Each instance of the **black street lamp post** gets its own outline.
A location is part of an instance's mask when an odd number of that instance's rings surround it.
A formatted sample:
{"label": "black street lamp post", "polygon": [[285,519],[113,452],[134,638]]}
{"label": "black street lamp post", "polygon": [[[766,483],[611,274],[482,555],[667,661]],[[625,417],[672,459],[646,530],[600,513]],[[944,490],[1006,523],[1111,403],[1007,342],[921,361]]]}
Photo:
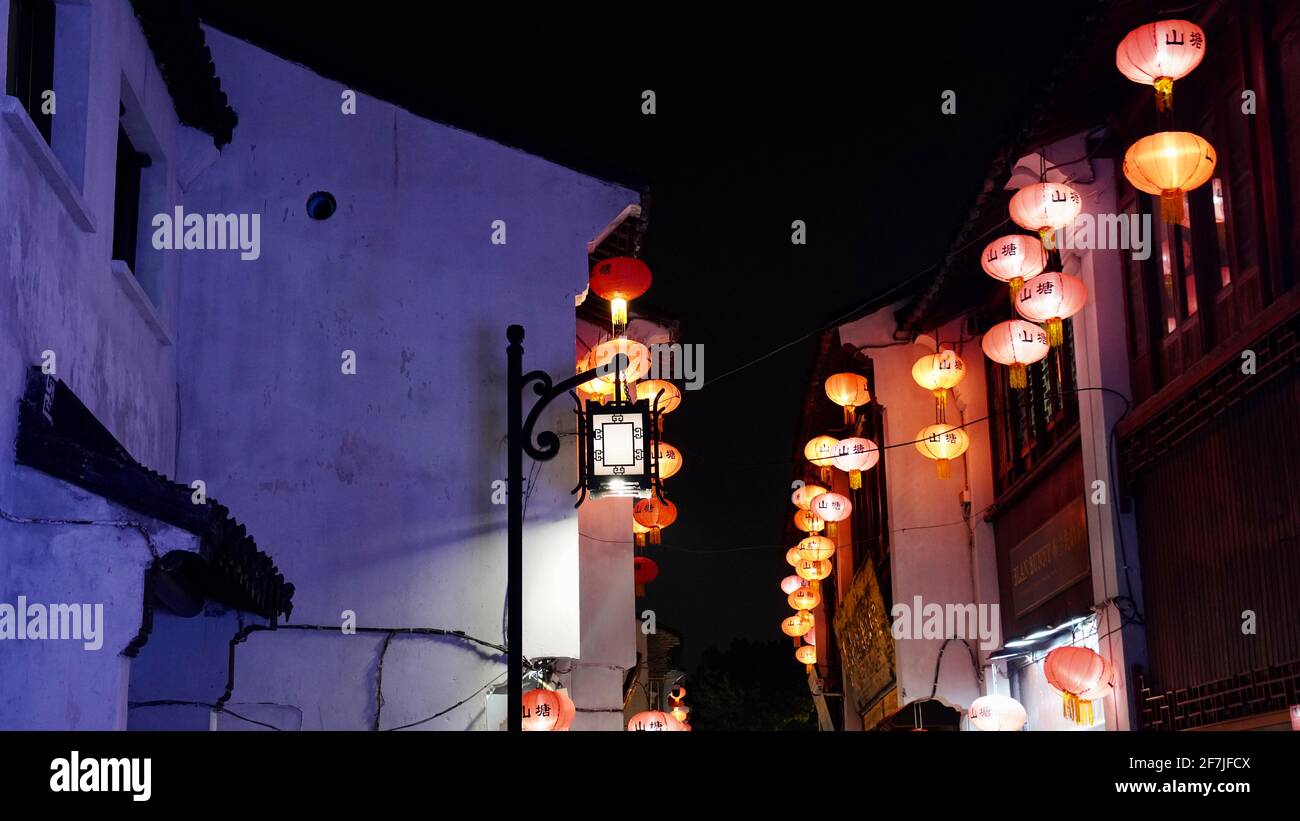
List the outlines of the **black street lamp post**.
{"label": "black street lamp post", "polygon": [[[522,731],[523,644],[522,640],[523,488],[523,458],[525,453],[536,461],[550,461],[560,452],[560,438],[554,431],[544,431],[534,437],[534,428],[542,412],[553,400],[600,375],[621,374],[628,366],[628,356],[618,353],[609,364],[582,372],[553,385],[550,375],[540,370],[523,373],[523,351],[524,327],[511,324],[507,329],[508,389],[508,466],[507,489],[508,515],[508,574],[507,597],[508,619],[507,641],[508,659],[508,731]],[[539,398],[525,418],[523,414],[523,391],[531,382]]]}

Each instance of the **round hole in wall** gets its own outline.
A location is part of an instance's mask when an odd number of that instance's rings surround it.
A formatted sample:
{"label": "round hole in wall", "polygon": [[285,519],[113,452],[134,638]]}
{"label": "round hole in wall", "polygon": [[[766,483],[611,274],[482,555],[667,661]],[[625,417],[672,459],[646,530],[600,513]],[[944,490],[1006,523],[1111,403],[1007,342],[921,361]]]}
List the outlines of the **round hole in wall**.
{"label": "round hole in wall", "polygon": [[315,220],[325,220],[332,216],[337,209],[337,203],[333,195],[328,192],[318,191],[311,194],[308,198],[306,206],[308,216]]}

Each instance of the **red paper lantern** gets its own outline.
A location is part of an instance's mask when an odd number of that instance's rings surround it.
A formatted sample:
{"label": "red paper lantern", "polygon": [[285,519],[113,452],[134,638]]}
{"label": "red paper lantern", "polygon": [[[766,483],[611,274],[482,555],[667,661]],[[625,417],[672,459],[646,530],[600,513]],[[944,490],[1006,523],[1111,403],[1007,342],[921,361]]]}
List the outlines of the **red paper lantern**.
{"label": "red paper lantern", "polygon": [[1016,700],[1008,696],[991,694],[975,699],[971,704],[968,711],[968,717],[972,726],[981,731],[1021,731],[1028,719],[1027,710]]}
{"label": "red paper lantern", "polygon": [[1179,131],[1166,131],[1145,136],[1138,140],[1126,151],[1122,167],[1124,175],[1134,187],[1146,193],[1160,196],[1161,222],[1168,224],[1182,223],[1185,217],[1184,194],[1201,186],[1212,177],[1217,161],[1217,154],[1210,143],[1195,133]]}
{"label": "red paper lantern", "polygon": [[795,655],[796,659],[805,664],[807,672],[811,672],[817,661],[816,646],[806,644],[801,646],[796,650]]}
{"label": "red paper lantern", "polygon": [[649,401],[652,411],[657,411],[662,415],[667,415],[676,409],[680,404],[682,397],[681,391],[671,382],[659,379],[649,379],[638,382],[635,389],[636,399]]}
{"label": "red paper lantern", "polygon": [[814,561],[819,561],[831,558],[835,552],[835,544],[831,539],[816,535],[810,535],[799,542],[800,557],[805,560]]}
{"label": "red paper lantern", "polygon": [[801,510],[796,511],[794,518],[794,523],[797,528],[805,532],[812,533],[820,532],[825,526],[825,522],[815,514],[809,510]]}
{"label": "red paper lantern", "polygon": [[576,706],[565,692],[537,688],[523,693],[523,707],[522,730],[527,731],[563,731],[568,729],[576,715]]}
{"label": "red paper lantern", "polygon": [[672,524],[677,519],[677,509],[671,501],[663,500],[655,497],[638,500],[633,507],[633,517],[636,522],[649,531],[645,534],[638,534],[637,546],[644,546],[647,541],[651,544],[660,544],[660,530]]}
{"label": "red paper lantern", "polygon": [[1037,231],[1045,248],[1054,248],[1053,233],[1058,229],[1073,223],[1081,210],[1082,202],[1078,193],[1067,184],[1052,182],[1039,182],[1024,187],[1017,191],[1009,203],[1009,209],[1012,220],[1025,229]]}
{"label": "red paper lantern", "polygon": [[820,480],[825,484],[830,485],[832,478],[832,470],[833,460],[838,451],[838,440],[833,437],[825,435],[820,435],[806,442],[804,450],[805,457],[813,464],[820,468]]}
{"label": "red paper lantern", "polygon": [[590,272],[589,285],[592,292],[610,302],[613,334],[617,338],[625,333],[627,322],[627,302],[645,293],[651,285],[652,277],[649,268],[640,260],[629,257],[614,257],[597,263]]}
{"label": "red paper lantern", "polygon": [[631,718],[627,726],[628,731],[681,731],[681,723],[666,712],[655,710],[639,712]]}
{"label": "red paper lantern", "polygon": [[644,586],[655,579],[659,574],[657,563],[647,557],[637,555],[634,559],[634,580],[636,587],[636,596],[643,596],[645,592]]}
{"label": "red paper lantern", "polygon": [[921,429],[916,436],[916,449],[924,456],[935,461],[937,477],[943,479],[950,478],[950,461],[961,456],[969,446],[969,437],[964,429],[944,423],[937,423]]}
{"label": "red paper lantern", "polygon": [[1116,66],[1123,75],[1134,82],[1153,86],[1156,92],[1157,110],[1162,112],[1171,108],[1174,82],[1190,73],[1203,59],[1205,52],[1205,36],[1203,30],[1193,23],[1183,20],[1163,20],[1140,26],[1127,34],[1116,49]]}
{"label": "red paper lantern", "polygon": [[802,636],[810,630],[814,628],[815,624],[814,617],[810,612],[804,611],[800,611],[782,621],[781,626],[781,631],[788,636],[797,638]]}
{"label": "red paper lantern", "polygon": [[805,582],[802,586],[791,592],[787,598],[788,604],[796,610],[811,610],[820,604],[820,596],[813,583]]}
{"label": "red paper lantern", "polygon": [[1114,671],[1108,660],[1089,648],[1073,646],[1060,646],[1049,652],[1044,662],[1044,674],[1048,683],[1062,694],[1064,716],[1077,724],[1091,726],[1094,720],[1092,701],[1109,694],[1114,685]]}
{"label": "red paper lantern", "polygon": [[819,518],[827,522],[834,523],[847,519],[852,514],[852,503],[848,498],[840,494],[829,492],[815,497],[809,511]]}
{"label": "red paper lantern", "polygon": [[982,269],[992,277],[1009,283],[1013,294],[1020,288],[1024,280],[1040,273],[1046,268],[1047,254],[1039,238],[1029,235],[1011,234],[997,238],[985,246],[981,260]]}
{"label": "red paper lantern", "polygon": [[983,335],[981,347],[986,355],[994,361],[1010,368],[1009,384],[1013,389],[1024,389],[1027,384],[1027,365],[1040,361],[1046,357],[1050,349],[1047,332],[1032,323],[1021,320],[1009,320],[996,324]]}
{"label": "red paper lantern", "polygon": [[875,466],[879,459],[879,449],[872,440],[860,437],[849,437],[838,442],[836,455],[832,461],[835,467],[848,473],[850,488],[856,490],[862,487],[861,473]]}
{"label": "red paper lantern", "polygon": [[792,494],[792,502],[799,508],[807,511],[810,507],[812,499],[819,494],[827,492],[826,488],[816,485],[807,484],[799,487]]}
{"label": "red paper lantern", "polygon": [[864,405],[872,400],[868,389],[866,377],[852,372],[832,374],[825,382],[824,387],[825,393],[831,401],[843,407],[845,424],[852,425],[855,420],[855,410],[857,406]]}
{"label": "red paper lantern", "polygon": [[1063,343],[1063,320],[1077,313],[1086,305],[1088,294],[1087,286],[1080,278],[1061,272],[1044,272],[1025,282],[1015,298],[1014,304],[1017,311],[1022,317],[1033,322],[1043,323],[1047,332],[1049,347],[1060,347]]}

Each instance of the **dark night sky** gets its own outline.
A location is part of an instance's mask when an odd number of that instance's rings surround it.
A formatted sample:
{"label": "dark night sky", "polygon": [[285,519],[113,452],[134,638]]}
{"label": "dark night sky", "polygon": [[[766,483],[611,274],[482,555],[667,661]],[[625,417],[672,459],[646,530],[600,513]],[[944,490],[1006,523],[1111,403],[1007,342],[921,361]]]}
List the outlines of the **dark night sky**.
{"label": "dark night sky", "polygon": [[[646,301],[681,320],[683,342],[704,344],[706,384],[666,421],[666,438],[683,449],[686,467],[667,484],[681,517],[651,552],[663,571],[643,603],[685,636],[688,667],[706,647],[736,638],[779,639],[778,625],[789,609],[776,584],[787,573],[782,536],[789,514],[790,454],[814,352],[815,336],[711,385],[720,376],[806,334],[942,258],[982,181],[994,151],[1003,144],[1068,41],[1063,35],[1087,2],[869,5],[852,16],[802,5],[720,11],[691,6],[666,11],[634,3],[560,13],[552,3],[525,11],[446,12],[416,16],[414,3],[331,4],[256,0],[199,0],[205,20],[364,92],[593,173],[650,185],[652,203],[645,256],[656,277]],[[795,218],[808,222],[808,245],[792,246],[789,226]],[[940,114],[940,95],[945,88],[957,91],[957,115]],[[655,116],[639,113],[644,88],[658,95]]]}

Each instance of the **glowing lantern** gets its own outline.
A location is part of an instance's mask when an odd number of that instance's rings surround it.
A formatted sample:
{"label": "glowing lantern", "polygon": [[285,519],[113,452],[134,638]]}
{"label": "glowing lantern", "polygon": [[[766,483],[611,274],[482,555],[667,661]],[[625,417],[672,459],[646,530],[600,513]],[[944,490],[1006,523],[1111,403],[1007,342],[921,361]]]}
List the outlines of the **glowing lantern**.
{"label": "glowing lantern", "polygon": [[820,468],[821,482],[830,485],[832,478],[832,466],[834,457],[838,451],[838,439],[825,435],[820,435],[808,441],[805,446],[804,455],[810,462]]}
{"label": "glowing lantern", "polygon": [[652,277],[649,268],[640,260],[628,257],[615,257],[596,263],[589,276],[589,287],[596,295],[610,302],[613,334],[617,338],[625,333],[627,322],[627,302],[645,293],[651,285]]}
{"label": "glowing lantern", "polygon": [[827,492],[826,488],[815,485],[803,485],[795,490],[792,495],[792,502],[799,508],[805,510],[809,509],[812,499],[819,494]]}
{"label": "glowing lantern", "polygon": [[806,644],[799,647],[795,652],[796,660],[805,664],[807,672],[812,672],[813,667],[817,661],[816,646]]}
{"label": "glowing lantern", "polygon": [[833,566],[829,560],[811,561],[802,558],[796,566],[796,572],[800,577],[809,581],[818,581],[827,578],[832,574]]}
{"label": "glowing lantern", "polygon": [[818,606],[820,602],[820,596],[818,591],[810,584],[805,584],[790,593],[787,599],[788,603],[793,609],[800,610],[810,610]]}
{"label": "glowing lantern", "polygon": [[1108,694],[1113,683],[1113,669],[1107,660],[1091,649],[1074,646],[1061,646],[1050,651],[1044,661],[1044,674],[1048,683],[1062,694],[1064,716],[1077,724],[1089,726],[1093,724],[1094,714],[1091,701]]}
{"label": "glowing lantern", "polygon": [[661,480],[669,478],[679,472],[683,464],[683,458],[681,452],[673,446],[661,441],[657,445],[659,475]]}
{"label": "glowing lantern", "polygon": [[[603,404],[615,391],[614,384],[597,377],[577,387],[576,391],[583,400],[597,400]],[[581,373],[594,367],[591,363],[591,353],[589,352],[577,361],[576,372]]]}
{"label": "glowing lantern", "polygon": [[677,519],[677,509],[672,502],[655,497],[640,499],[633,505],[633,520],[649,531],[638,542],[638,546],[644,546],[647,540],[650,544],[660,544],[660,530],[670,525]]}
{"label": "glowing lantern", "polygon": [[[790,575],[783,579],[780,586],[783,593],[791,594],[804,585],[804,581],[796,575]],[[797,551],[795,554],[796,558],[795,562],[791,562],[792,565],[796,563],[800,557]],[[792,548],[792,550],[797,550],[797,548]],[[798,609],[807,609],[805,608],[795,608]]]}
{"label": "glowing lantern", "polygon": [[814,617],[810,612],[804,611],[800,611],[782,621],[781,626],[782,632],[788,636],[796,638],[800,637],[811,630],[815,625]]}
{"label": "glowing lantern", "polygon": [[636,587],[636,597],[645,596],[645,585],[654,580],[659,574],[659,568],[653,560],[643,556],[635,556],[634,561],[634,580]]}
{"label": "glowing lantern", "polygon": [[646,542],[646,538],[650,532],[650,528],[646,527],[642,525],[634,519],[632,525],[632,529],[634,536],[634,543],[638,546],[644,546]]}
{"label": "glowing lantern", "polygon": [[848,518],[852,511],[852,504],[848,498],[836,493],[830,492],[818,495],[813,501],[810,511],[824,521],[834,523]]}
{"label": "glowing lantern", "polygon": [[681,731],[681,723],[667,713],[655,710],[639,712],[631,718],[627,726],[628,731]]}
{"label": "glowing lantern", "polygon": [[674,686],[669,693],[669,698],[674,701],[681,701],[687,693],[686,688],[680,684]]}
{"label": "glowing lantern", "polygon": [[1025,229],[1037,231],[1045,248],[1054,248],[1053,231],[1072,223],[1081,211],[1082,202],[1078,193],[1067,184],[1051,182],[1039,182],[1024,187],[1017,191],[1009,203],[1009,209],[1012,220]]}
{"label": "glowing lantern", "polygon": [[963,429],[944,423],[938,423],[921,429],[917,434],[916,448],[923,455],[936,461],[936,475],[943,480],[950,476],[949,461],[962,455],[969,446],[969,437]]}
{"label": "glowing lantern", "polygon": [[637,400],[645,399],[651,404],[651,410],[658,411],[661,415],[665,415],[675,410],[680,404],[682,397],[681,391],[672,382],[656,379],[651,379],[638,382],[635,388],[635,396]]}
{"label": "glowing lantern", "polygon": [[1165,131],[1146,136],[1135,142],[1126,152],[1123,163],[1123,173],[1132,185],[1143,192],[1161,197],[1160,211],[1163,222],[1172,224],[1181,222],[1185,217],[1183,202],[1185,192],[1196,189],[1210,179],[1216,166],[1217,155],[1210,143],[1192,132]]}
{"label": "glowing lantern", "polygon": [[[634,382],[644,376],[650,369],[650,350],[640,342],[620,337],[599,344],[591,351],[588,359],[590,367],[610,367],[616,355],[625,354],[628,359],[628,367],[621,374],[621,381],[625,384]],[[620,375],[611,368],[609,372],[596,377],[595,381],[600,382],[606,389],[608,393],[614,393],[620,380]],[[624,399],[629,397],[624,393]]]}
{"label": "glowing lantern", "polygon": [[805,643],[812,646],[816,646],[817,643],[816,638],[816,631],[812,629],[809,633],[805,634],[802,638]]}
{"label": "glowing lantern", "polygon": [[1134,82],[1153,86],[1156,93],[1157,110],[1163,112],[1171,107],[1174,82],[1190,73],[1203,59],[1205,52],[1205,36],[1201,28],[1186,20],[1165,20],[1143,25],[1127,34],[1116,50],[1116,66],[1123,75]]}
{"label": "glowing lantern", "polygon": [[576,714],[576,707],[564,691],[555,691],[538,688],[523,693],[523,709],[522,727],[523,731],[566,731]]}
{"label": "glowing lantern", "polygon": [[912,369],[913,379],[919,386],[932,392],[935,397],[941,419],[946,409],[947,391],[961,382],[965,373],[965,362],[951,350],[945,350],[938,353],[926,355],[917,360]]}
{"label": "glowing lantern", "polygon": [[799,530],[810,533],[820,532],[825,526],[825,522],[809,510],[797,510],[794,516],[794,524]]}
{"label": "glowing lantern", "polygon": [[980,697],[974,700],[968,710],[968,717],[972,726],[981,731],[1020,731],[1028,720],[1027,711],[1019,702],[1008,696],[993,694]]}
{"label": "glowing lantern", "polygon": [[799,544],[800,555],[802,559],[812,561],[819,561],[830,558],[835,553],[835,545],[833,541],[822,536],[812,535],[802,540]]}
{"label": "glowing lantern", "polygon": [[835,467],[849,473],[849,484],[851,489],[858,489],[862,488],[861,472],[874,467],[879,459],[879,448],[869,439],[858,437],[851,437],[838,441],[838,452],[832,461]]}
{"label": "glowing lantern", "polygon": [[1027,375],[1026,366],[1039,361],[1046,357],[1050,349],[1047,332],[1032,323],[1021,320],[1008,320],[993,326],[983,336],[981,346],[985,354],[992,360],[1010,368],[1009,384],[1012,388],[1021,389],[1027,386]]}
{"label": "glowing lantern", "polygon": [[1016,310],[1025,319],[1044,324],[1050,346],[1059,348],[1063,343],[1063,320],[1079,312],[1086,304],[1088,295],[1087,286],[1080,278],[1061,272],[1045,272],[1025,282],[1014,302]]}
{"label": "glowing lantern", "polygon": [[871,397],[867,385],[867,379],[863,376],[849,372],[834,374],[828,377],[824,385],[824,390],[831,401],[844,408],[845,425],[852,425],[855,420],[855,407],[871,402]]}
{"label": "glowing lantern", "polygon": [[1000,237],[989,243],[984,249],[981,260],[982,269],[992,277],[1009,283],[1012,294],[1018,290],[1024,280],[1043,271],[1047,263],[1047,254],[1039,238],[1030,235],[1012,234]]}

